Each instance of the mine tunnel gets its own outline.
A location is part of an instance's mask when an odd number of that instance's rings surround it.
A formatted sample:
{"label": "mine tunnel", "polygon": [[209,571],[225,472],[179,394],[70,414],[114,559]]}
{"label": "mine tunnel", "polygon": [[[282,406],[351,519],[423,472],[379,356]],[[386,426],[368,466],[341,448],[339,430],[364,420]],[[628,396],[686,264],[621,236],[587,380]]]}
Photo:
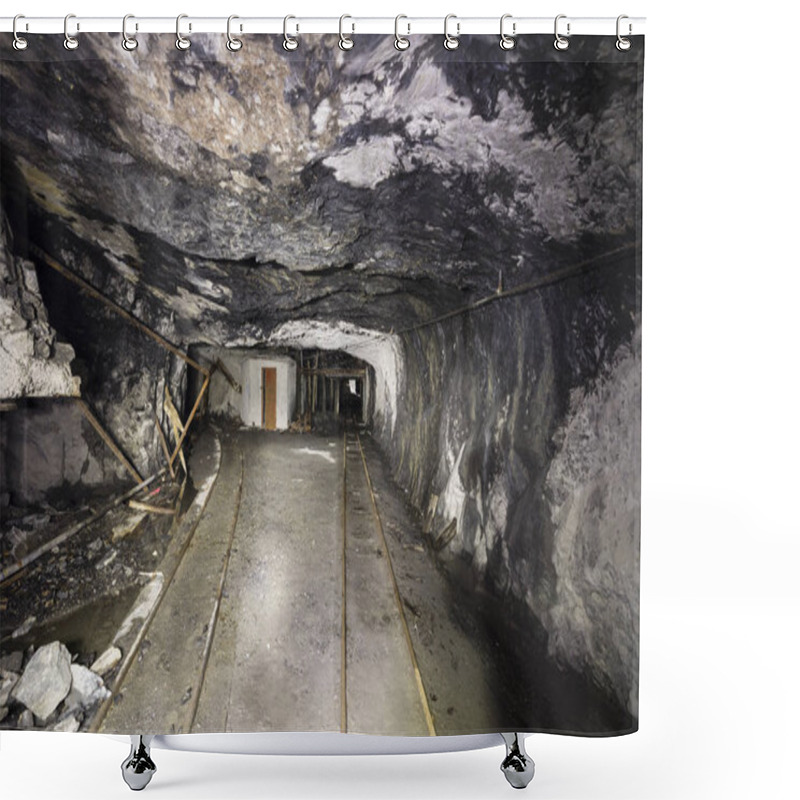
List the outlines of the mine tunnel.
{"label": "mine tunnel", "polygon": [[[2,526],[0,666],[18,680],[42,647],[100,677],[84,703],[32,709],[0,686],[0,726],[109,731],[327,730],[422,735],[505,729],[622,732],[636,727],[635,662],[638,610],[638,405],[641,333],[637,198],[625,193],[638,167],[635,154],[607,148],[605,119],[625,126],[629,97],[588,96],[550,76],[563,112],[594,133],[578,158],[573,140],[552,147],[552,121],[532,113],[526,91],[503,97],[518,131],[485,99],[492,88],[457,81],[450,65],[414,60],[381,73],[416,90],[419,103],[444,115],[439,139],[413,136],[373,92],[377,73],[346,72],[322,81],[293,62],[279,67],[289,89],[271,98],[282,114],[254,123],[246,98],[229,89],[232,68],[197,60],[189,67],[148,64],[176,97],[216,91],[250,134],[236,150],[209,145],[214,120],[176,121],[156,110],[145,130],[134,120],[149,103],[145,77],[118,82],[115,46],[99,38],[85,41],[94,58],[70,64],[58,59],[3,64],[0,434]],[[503,161],[466,163],[448,151],[447,125],[490,145],[499,125],[520,144],[535,142],[557,179],[542,207],[532,178]],[[308,107],[335,106],[356,89],[417,156],[386,171],[368,162],[383,128],[348,130],[345,110],[326,132]],[[38,102],[38,89],[73,72],[75,91]],[[570,229],[566,207],[591,218],[591,235]],[[270,147],[287,136],[281,125],[305,139],[305,150]],[[460,103],[444,106],[429,71],[435,71]],[[234,81],[241,88],[264,66],[254,55]],[[115,132],[127,124],[140,132],[122,143]],[[596,182],[600,199],[576,202]],[[75,109],[100,109],[92,124]]]}

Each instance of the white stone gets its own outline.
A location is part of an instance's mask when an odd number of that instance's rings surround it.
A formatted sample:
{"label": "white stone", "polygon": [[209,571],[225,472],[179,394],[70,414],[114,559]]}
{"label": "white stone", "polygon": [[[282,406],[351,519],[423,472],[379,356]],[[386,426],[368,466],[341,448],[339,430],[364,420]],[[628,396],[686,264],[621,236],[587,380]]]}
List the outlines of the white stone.
{"label": "white stone", "polygon": [[93,671],[79,664],[72,664],[70,668],[72,676],[72,685],[64,705],[68,709],[83,708],[89,708],[107,698],[110,694],[100,677]]}
{"label": "white stone", "polygon": [[40,719],[47,719],[55,710],[59,704],[69,693],[72,682],[72,674],[70,668],[70,653],[61,642],[54,641],[36,651],[26,667],[21,678],[12,691],[11,697],[22,704]]}
{"label": "white stone", "polygon": [[12,632],[11,637],[12,639],[21,637],[27,634],[33,627],[36,622],[36,618],[32,616],[26,619],[19,627]]}
{"label": "white stone", "polygon": [[52,729],[54,731],[72,733],[77,732],[80,728],[80,723],[72,714],[57,723]]}
{"label": "white stone", "polygon": [[18,676],[13,676],[13,673],[5,673],[0,683],[0,706],[4,706],[7,705],[11,692],[18,681]]}
{"label": "white stone", "polygon": [[112,645],[94,661],[90,668],[95,673],[102,676],[114,669],[120,661],[122,657],[121,650],[117,647]]}

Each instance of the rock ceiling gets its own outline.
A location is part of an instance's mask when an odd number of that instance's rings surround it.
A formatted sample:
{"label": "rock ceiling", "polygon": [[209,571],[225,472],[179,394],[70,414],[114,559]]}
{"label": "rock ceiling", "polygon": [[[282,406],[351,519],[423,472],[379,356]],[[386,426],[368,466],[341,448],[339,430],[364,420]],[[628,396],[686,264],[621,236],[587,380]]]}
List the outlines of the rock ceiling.
{"label": "rock ceiling", "polygon": [[240,53],[228,53],[222,37],[195,37],[190,51],[179,53],[161,37],[143,37],[136,53],[123,52],[116,37],[86,34],[77,53],[66,53],[55,36],[0,61],[3,207],[17,226],[16,251],[26,253],[19,230],[127,307],[153,322],[169,318],[179,339],[221,342],[262,338],[287,319],[339,320],[383,331],[426,319],[494,291],[501,272],[508,287],[575,260],[600,239],[613,245],[632,235],[638,199],[632,189],[637,178],[635,62],[611,83],[616,90],[600,89],[606,64],[584,62],[580,42],[570,52],[576,67],[568,69],[549,43],[530,38],[514,51],[501,53],[493,37],[465,37],[460,50],[448,54],[438,36],[422,41],[409,52],[397,53],[390,37],[360,36],[353,51],[341,53],[334,37],[306,37],[297,52],[287,55],[272,37],[252,37]]}

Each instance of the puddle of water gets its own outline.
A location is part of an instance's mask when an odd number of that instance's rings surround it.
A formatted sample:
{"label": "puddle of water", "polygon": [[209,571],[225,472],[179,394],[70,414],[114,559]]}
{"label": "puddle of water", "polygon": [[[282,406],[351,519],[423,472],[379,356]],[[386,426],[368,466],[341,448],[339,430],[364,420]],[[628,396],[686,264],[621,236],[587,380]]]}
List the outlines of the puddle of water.
{"label": "puddle of water", "polygon": [[36,626],[28,633],[16,639],[4,640],[1,650],[5,652],[24,650],[32,644],[37,647],[55,640],[62,642],[72,654],[100,654],[108,647],[123,620],[130,609],[141,589],[140,585],[134,585],[114,595],[107,595],[83,606],[59,619]]}

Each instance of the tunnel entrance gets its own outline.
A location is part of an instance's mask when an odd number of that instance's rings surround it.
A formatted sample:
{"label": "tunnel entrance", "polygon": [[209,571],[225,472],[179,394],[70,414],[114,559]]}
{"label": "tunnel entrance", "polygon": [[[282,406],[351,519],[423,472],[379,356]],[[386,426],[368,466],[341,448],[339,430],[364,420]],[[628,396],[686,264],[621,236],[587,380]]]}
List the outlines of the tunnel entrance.
{"label": "tunnel entrance", "polygon": [[331,351],[317,350],[300,354],[303,365],[300,374],[300,403],[299,414],[302,419],[308,419],[312,427],[315,416],[319,422],[325,420],[346,423],[366,424],[369,420],[369,394],[370,378],[368,365],[361,360],[342,351]]}
{"label": "tunnel entrance", "polygon": [[203,390],[205,378],[201,373],[189,375],[186,404],[191,409],[200,398],[199,413],[270,431],[310,432],[315,431],[335,432],[347,424],[370,425],[374,414],[374,371],[367,362],[344,351],[293,347],[230,349],[203,345],[190,348],[191,357],[210,367],[209,385]]}

